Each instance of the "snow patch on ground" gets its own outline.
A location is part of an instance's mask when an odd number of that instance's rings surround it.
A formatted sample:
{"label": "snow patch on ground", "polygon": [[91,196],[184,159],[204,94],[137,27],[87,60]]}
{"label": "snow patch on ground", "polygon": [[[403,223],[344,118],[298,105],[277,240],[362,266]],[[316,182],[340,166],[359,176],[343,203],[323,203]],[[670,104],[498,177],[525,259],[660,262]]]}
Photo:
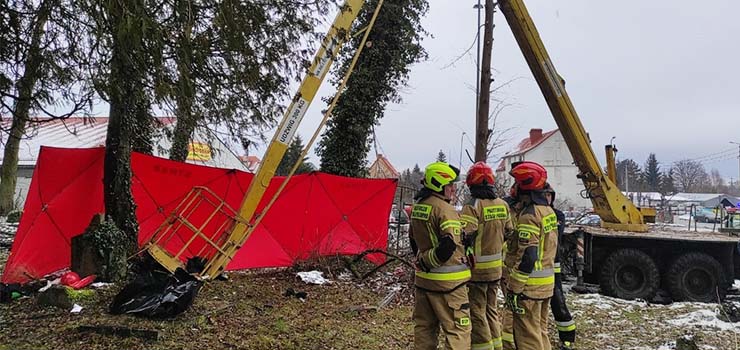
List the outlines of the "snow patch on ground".
{"label": "snow patch on ground", "polygon": [[327,283],[331,283],[331,281],[323,277],[323,272],[314,270],[315,271],[301,272],[296,273],[300,277],[302,281],[309,284],[313,284],[322,285]]}
{"label": "snow patch on ground", "polygon": [[712,310],[703,309],[692,312],[668,321],[666,322],[672,325],[682,327],[698,326],[714,328],[722,330],[726,330],[740,333],[740,324],[729,323],[718,319],[716,310],[712,311]]}
{"label": "snow patch on ground", "polygon": [[592,305],[597,308],[604,310],[610,309],[616,306],[619,306],[621,310],[626,308],[631,312],[633,305],[641,308],[647,306],[647,302],[640,300],[623,300],[601,295],[602,294],[587,294],[578,299],[574,300],[574,302],[579,304],[586,305]]}

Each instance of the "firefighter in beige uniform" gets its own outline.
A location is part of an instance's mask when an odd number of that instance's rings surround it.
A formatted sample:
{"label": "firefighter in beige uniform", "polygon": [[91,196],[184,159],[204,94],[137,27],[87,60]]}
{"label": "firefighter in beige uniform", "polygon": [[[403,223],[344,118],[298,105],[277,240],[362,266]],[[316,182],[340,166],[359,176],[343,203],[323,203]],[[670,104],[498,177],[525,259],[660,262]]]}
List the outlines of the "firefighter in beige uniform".
{"label": "firefighter in beige uniform", "polygon": [[523,162],[513,167],[510,173],[516,182],[519,200],[523,207],[516,217],[516,239],[510,240],[517,245],[509,250],[515,262],[509,273],[506,288],[506,304],[513,312],[513,338],[517,350],[550,350],[551,347],[547,333],[549,301],[553,294],[554,282],[554,261],[557,245],[557,219],[545,196],[544,190],[547,178],[546,170],[540,165],[532,162]]}
{"label": "firefighter in beige uniform", "polygon": [[472,266],[472,278],[468,284],[472,323],[471,350],[502,350],[501,327],[497,306],[497,288],[502,275],[502,247],[504,239],[504,232],[513,230],[510,219],[509,209],[507,203],[496,197],[493,189],[494,177],[492,169],[483,162],[477,162],[468,170],[466,181],[474,201],[464,207],[461,216],[464,226],[466,254]]}
{"label": "firefighter in beige uniform", "polygon": [[435,162],[426,167],[422,190],[414,197],[417,201],[412,209],[410,231],[411,246],[416,258],[417,269],[415,279],[414,338],[415,350],[437,350],[440,325],[443,331],[445,340],[445,349],[452,350],[469,349],[471,324],[467,290],[466,284],[471,276],[461,242],[461,223],[458,214],[449,202],[453,198],[455,191],[455,184],[459,171],[445,162]]}

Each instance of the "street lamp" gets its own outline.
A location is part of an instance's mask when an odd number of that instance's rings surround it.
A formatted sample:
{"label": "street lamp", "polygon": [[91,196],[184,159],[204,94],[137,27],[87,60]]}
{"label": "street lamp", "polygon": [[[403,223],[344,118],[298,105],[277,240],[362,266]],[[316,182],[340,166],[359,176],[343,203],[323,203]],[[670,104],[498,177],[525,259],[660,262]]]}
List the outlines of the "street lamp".
{"label": "street lamp", "polygon": [[461,172],[462,170],[462,162],[463,144],[463,139],[466,134],[466,133],[464,130],[461,135],[460,147],[459,156],[459,168]]}

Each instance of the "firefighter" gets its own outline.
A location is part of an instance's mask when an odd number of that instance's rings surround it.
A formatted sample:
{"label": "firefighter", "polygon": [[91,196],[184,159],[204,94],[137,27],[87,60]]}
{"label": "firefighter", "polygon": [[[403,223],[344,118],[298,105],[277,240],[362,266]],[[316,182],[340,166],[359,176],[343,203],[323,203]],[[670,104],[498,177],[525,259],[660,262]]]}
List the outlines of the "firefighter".
{"label": "firefighter", "polygon": [[545,196],[544,190],[547,179],[547,171],[539,164],[525,161],[514,166],[509,174],[514,178],[521,207],[516,219],[516,238],[509,241],[513,244],[508,251],[514,264],[509,272],[506,287],[506,305],[511,309],[513,317],[513,339],[517,350],[551,350],[547,333],[549,300],[553,296],[554,282],[554,260],[557,247],[557,218]]}
{"label": "firefighter", "polygon": [[550,300],[550,305],[555,321],[558,332],[560,343],[560,350],[573,350],[576,336],[576,325],[567,306],[565,296],[562,287],[562,278],[560,264],[560,246],[565,227],[565,217],[562,211],[555,208],[554,204],[556,193],[548,183],[545,188],[545,197],[555,213],[558,220],[558,247],[556,251],[554,267],[555,280],[553,296]]}
{"label": "firefighter", "polygon": [[466,183],[470,191],[472,202],[463,207],[461,217],[464,227],[466,255],[471,263],[472,271],[472,278],[468,284],[472,323],[471,350],[502,350],[501,327],[497,306],[497,288],[502,275],[502,247],[504,239],[504,232],[513,230],[510,218],[509,208],[506,202],[496,196],[493,188],[494,180],[493,170],[486,164],[482,162],[477,162],[467,172]]}
{"label": "firefighter", "polygon": [[465,257],[461,240],[462,224],[458,214],[449,202],[455,195],[455,182],[459,174],[459,170],[445,162],[436,162],[426,166],[423,187],[415,197],[416,202],[411,211],[410,239],[412,250],[416,257],[417,270],[415,274],[414,342],[416,350],[436,350],[440,325],[445,339],[445,349],[458,350],[469,349],[471,325],[468,295],[466,284],[472,276]]}

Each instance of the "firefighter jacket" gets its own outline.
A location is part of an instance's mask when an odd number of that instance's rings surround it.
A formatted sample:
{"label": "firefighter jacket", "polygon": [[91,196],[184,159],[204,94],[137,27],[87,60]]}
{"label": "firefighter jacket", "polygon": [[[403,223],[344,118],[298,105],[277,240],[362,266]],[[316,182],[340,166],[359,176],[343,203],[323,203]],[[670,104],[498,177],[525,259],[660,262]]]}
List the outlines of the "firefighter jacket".
{"label": "firefighter jacket", "polygon": [[508,250],[514,263],[509,272],[509,279],[506,287],[513,293],[520,294],[532,299],[546,299],[552,297],[554,285],[554,260],[557,249],[557,233],[558,225],[557,218],[551,207],[530,203],[525,206],[518,214],[516,220],[516,237],[509,240],[513,245]]}
{"label": "firefighter jacket", "polygon": [[501,279],[503,262],[502,250],[505,232],[511,232],[513,228],[508,204],[501,199],[495,199],[477,199],[472,203],[463,207],[461,218],[464,225],[463,230],[467,233],[476,233],[473,248],[475,263],[473,266],[471,282],[494,282]]}
{"label": "firefighter jacket", "polygon": [[[411,215],[410,236],[417,251],[417,263],[423,267],[416,271],[415,286],[428,291],[443,292],[452,291],[469,281],[471,273],[466,261],[461,241],[461,233],[462,225],[457,212],[443,197],[437,194],[432,194],[420,200],[413,206]],[[450,257],[441,262],[440,255]],[[446,250],[441,255],[440,250]]]}

